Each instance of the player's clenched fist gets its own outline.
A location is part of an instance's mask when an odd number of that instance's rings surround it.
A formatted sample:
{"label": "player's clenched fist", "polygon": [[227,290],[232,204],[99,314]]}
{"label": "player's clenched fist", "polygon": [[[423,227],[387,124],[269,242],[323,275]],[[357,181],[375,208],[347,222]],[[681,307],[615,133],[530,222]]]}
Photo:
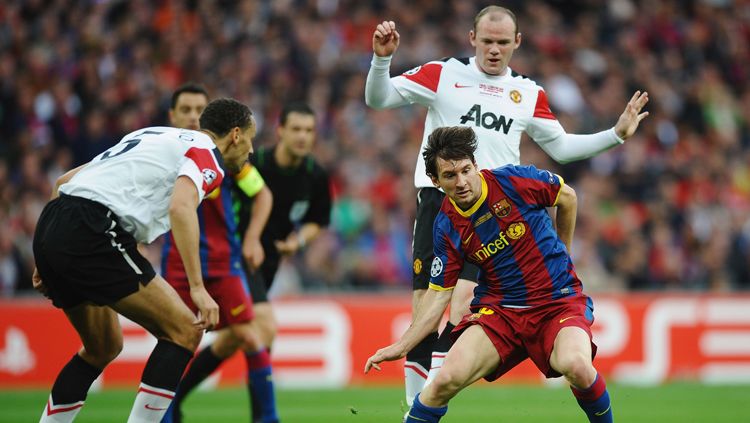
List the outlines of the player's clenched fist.
{"label": "player's clenched fist", "polygon": [[199,311],[199,315],[194,324],[197,328],[210,330],[214,328],[218,322],[219,318],[219,308],[217,304],[204,288],[203,286],[199,288],[191,288],[190,293],[191,298]]}
{"label": "player's clenched fist", "polygon": [[380,57],[390,56],[395,52],[398,47],[400,40],[400,36],[396,29],[395,23],[392,21],[383,21],[382,23],[378,24],[373,34],[373,50],[376,55]]}

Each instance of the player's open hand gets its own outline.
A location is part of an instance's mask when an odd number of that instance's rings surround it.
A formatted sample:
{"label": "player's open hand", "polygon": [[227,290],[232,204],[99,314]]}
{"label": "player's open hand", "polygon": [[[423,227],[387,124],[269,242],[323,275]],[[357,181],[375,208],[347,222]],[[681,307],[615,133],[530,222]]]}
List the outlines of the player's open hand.
{"label": "player's open hand", "polygon": [[211,330],[218,324],[219,316],[219,309],[218,305],[208,293],[204,287],[198,288],[191,288],[190,293],[191,298],[199,311],[197,318],[193,323],[195,327],[201,330]]}
{"label": "player's open hand", "polygon": [[628,138],[634,134],[642,120],[649,115],[649,112],[641,112],[641,111],[648,101],[648,92],[636,91],[627,104],[625,109],[619,118],[614,128],[617,136],[624,140]]}
{"label": "player's open hand", "polygon": [[396,344],[394,344],[380,349],[367,360],[364,370],[366,374],[373,368],[379,371],[381,370],[379,363],[386,361],[393,361],[402,358],[406,355],[406,352]]}
{"label": "player's open hand", "polygon": [[380,57],[390,56],[395,52],[398,47],[400,40],[400,36],[393,21],[383,21],[382,23],[378,24],[374,32],[372,41],[373,45],[373,50],[376,55]]}
{"label": "player's open hand", "polygon": [[32,277],[32,282],[33,288],[39,292],[46,297],[49,298],[48,288],[46,286],[43,282],[41,278],[36,267],[35,266]]}

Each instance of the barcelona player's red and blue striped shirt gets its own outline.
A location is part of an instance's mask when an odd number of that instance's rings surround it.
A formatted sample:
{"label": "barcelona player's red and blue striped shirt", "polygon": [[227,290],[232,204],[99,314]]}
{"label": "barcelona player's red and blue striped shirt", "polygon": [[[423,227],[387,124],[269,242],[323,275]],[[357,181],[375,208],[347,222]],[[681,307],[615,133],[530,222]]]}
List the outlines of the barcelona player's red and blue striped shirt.
{"label": "barcelona player's red and blue striped shirt", "polygon": [[463,211],[447,196],[434,223],[435,258],[432,263],[430,288],[438,290],[453,289],[465,260],[477,265],[480,269],[471,307],[532,307],[555,299],[582,295],[582,285],[575,272],[571,258],[564,244],[558,237],[546,208],[555,205],[564,182],[560,176],[531,166],[507,165],[496,169],[480,171],[483,189],[479,199],[469,210]]}
{"label": "barcelona player's red and blue striped shirt", "polygon": [[[233,210],[232,186],[234,182],[233,177],[225,177],[218,189],[208,194],[197,210],[200,228],[199,251],[203,279],[243,275],[241,245],[237,231],[237,225]],[[166,236],[162,254],[162,268],[165,275],[173,279],[188,279],[179,252],[174,243],[171,230]]]}

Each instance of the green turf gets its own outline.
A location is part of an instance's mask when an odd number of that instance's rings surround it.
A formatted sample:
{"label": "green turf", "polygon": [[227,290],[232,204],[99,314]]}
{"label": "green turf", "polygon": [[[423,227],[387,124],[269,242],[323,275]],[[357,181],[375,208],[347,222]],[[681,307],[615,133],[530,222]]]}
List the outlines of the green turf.
{"label": "green turf", "polygon": [[[707,386],[695,384],[680,383],[651,388],[624,386],[610,386],[616,420],[623,422],[750,422],[750,386]],[[495,384],[468,388],[451,402],[448,415],[441,421],[446,423],[479,422],[579,422],[587,421],[567,388],[547,388],[536,386]],[[401,416],[402,387],[388,387],[384,388],[351,388],[343,390],[318,390],[314,391],[280,390],[277,394],[282,422],[350,422],[354,423],[377,422],[400,422]],[[186,422],[230,423],[228,422],[248,422],[247,393],[240,389],[223,389],[211,392],[198,392],[187,401],[185,408]],[[90,394],[86,405],[79,415],[78,423],[125,422],[134,396],[134,390],[107,390]],[[0,422],[30,422],[38,419],[48,394],[44,391],[0,391]]]}

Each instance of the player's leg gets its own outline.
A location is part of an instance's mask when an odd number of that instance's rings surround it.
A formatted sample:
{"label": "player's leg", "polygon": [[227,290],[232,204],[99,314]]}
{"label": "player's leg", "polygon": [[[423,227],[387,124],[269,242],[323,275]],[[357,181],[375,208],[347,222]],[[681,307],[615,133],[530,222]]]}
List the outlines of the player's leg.
{"label": "player's leg", "polygon": [[588,417],[590,422],[612,422],[613,418],[610,400],[605,381],[597,372],[592,363],[592,354],[591,339],[589,335],[584,329],[574,326],[567,326],[560,329],[554,341],[554,347],[549,359],[550,365],[553,369],[562,374],[571,384],[571,389],[579,405],[584,411]]}
{"label": "player's leg", "polygon": [[239,341],[228,334],[229,328],[224,328],[214,332],[217,339],[223,339],[219,342],[215,341],[198,352],[190,363],[182,378],[179,383],[172,402],[161,423],[180,423],[182,420],[182,412],[181,408],[184,401],[197,386],[206,379],[227,359],[239,349]]}
{"label": "player's leg", "polygon": [[106,366],[118,355],[122,348],[123,340],[117,314],[107,307],[97,306],[89,304],[82,304],[77,306],[64,310],[67,317],[78,333],[83,345],[79,352],[74,355],[57,376],[40,422],[72,422],[84,404],[90,386]]}
{"label": "player's leg", "polygon": [[251,401],[253,421],[268,423],[274,423],[279,421],[276,404],[270,355],[250,322],[231,325],[229,329],[233,337],[238,340],[246,358],[248,372],[247,376],[248,386]]}
{"label": "player's leg", "polygon": [[188,307],[184,304],[174,289],[161,277],[157,275],[147,285],[143,286],[137,292],[118,301],[111,306],[114,310],[145,328],[159,340],[145,366],[139,388],[128,422],[157,422],[161,420],[172,400],[182,374],[200,341],[203,333],[193,325],[195,317]]}
{"label": "player's leg", "polygon": [[277,332],[277,323],[273,313],[272,307],[270,301],[257,302],[253,296],[255,317],[252,321],[253,327],[263,345],[270,351]]}
{"label": "player's leg", "polygon": [[268,296],[268,292],[276,276],[280,260],[280,256],[270,250],[259,271],[246,271],[246,280],[253,303],[254,316],[251,322],[252,329],[265,349],[249,354],[245,353],[248,370],[247,388],[251,406],[251,414],[253,422],[262,422],[265,415],[272,416],[276,413],[270,413],[266,411],[275,410],[275,400],[273,396],[273,386],[263,381],[263,373],[268,372],[269,382],[272,371],[270,358],[272,343],[276,335],[276,322]]}
{"label": "player's leg", "polygon": [[424,387],[423,391],[416,397],[413,405],[407,417],[406,422],[437,422],[447,411],[447,404],[458,392],[479,379],[487,375],[498,367],[500,360],[497,350],[481,326],[477,325],[470,325],[461,335],[448,353],[441,370],[433,381]]}
{"label": "player's leg", "polygon": [[[412,316],[414,316],[429,285],[430,271],[434,248],[432,235],[433,223],[442,203],[443,195],[439,190],[432,188],[421,188],[417,196],[417,206],[412,249],[413,255],[413,281]],[[427,380],[431,364],[432,356],[438,337],[437,331],[428,335],[407,354],[404,366],[406,403],[410,408],[414,398],[422,389]]]}
{"label": "player's leg", "polygon": [[473,290],[477,285],[476,281],[477,277],[478,269],[475,265],[469,263],[465,263],[451,297],[449,320],[443,330],[440,334],[431,357],[431,364],[428,377],[426,384],[429,384],[435,377],[440,370],[447,354],[452,345],[451,332],[464,316],[470,313],[469,307],[473,296]]}

